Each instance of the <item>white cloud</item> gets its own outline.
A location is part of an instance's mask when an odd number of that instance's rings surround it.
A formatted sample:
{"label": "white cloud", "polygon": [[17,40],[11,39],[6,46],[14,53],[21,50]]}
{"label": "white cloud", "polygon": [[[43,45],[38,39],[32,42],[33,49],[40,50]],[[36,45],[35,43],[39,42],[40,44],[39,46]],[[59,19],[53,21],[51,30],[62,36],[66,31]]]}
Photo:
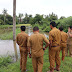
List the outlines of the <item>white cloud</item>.
{"label": "white cloud", "polygon": [[[45,14],[46,15],[53,12],[59,16],[59,17],[62,16],[69,17],[67,16],[72,16],[72,8],[71,10],[72,6],[72,0],[17,0],[17,12],[16,12],[18,16],[18,13],[22,13],[25,14],[26,13],[34,15],[38,13],[41,14]],[[7,12],[12,15],[13,13],[13,0],[1,0],[0,3],[0,13],[2,13],[3,8],[5,8],[9,11]]]}

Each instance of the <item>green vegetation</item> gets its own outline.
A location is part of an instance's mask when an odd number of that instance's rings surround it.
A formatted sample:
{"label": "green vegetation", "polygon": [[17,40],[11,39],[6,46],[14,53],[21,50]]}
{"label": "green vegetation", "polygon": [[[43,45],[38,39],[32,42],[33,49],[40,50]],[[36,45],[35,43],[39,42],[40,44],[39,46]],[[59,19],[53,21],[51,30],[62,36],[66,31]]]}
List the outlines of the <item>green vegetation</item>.
{"label": "green vegetation", "polygon": [[[60,27],[58,26],[63,26],[64,27],[64,31],[67,32],[68,26],[71,25],[72,25],[72,16],[71,16],[67,18],[66,18],[63,16],[61,16],[58,20],[58,16],[52,12],[52,13],[48,15],[44,15],[43,13],[43,15],[37,14],[33,17],[31,14],[29,15],[26,13],[25,15],[21,13],[20,12],[18,16],[16,16],[16,24],[19,24],[17,27],[19,27],[20,24],[32,24],[30,25],[35,26],[35,25],[39,26],[39,28],[45,32],[49,32],[50,30],[50,29],[49,25],[51,21],[55,21],[57,25],[55,26],[58,28]],[[8,26],[5,25],[11,25],[8,27],[13,27],[13,17],[12,16],[8,14],[6,9],[4,9],[3,12],[3,14],[0,14],[0,28],[4,27],[3,28]],[[1,26],[4,25],[6,26]]]}
{"label": "green vegetation", "polygon": [[63,26],[65,32],[69,31],[68,30],[68,26],[72,25],[72,17],[69,17],[67,18],[56,20],[57,25],[58,23],[57,27],[62,26]]}
{"label": "green vegetation", "polygon": [[[0,29],[7,28],[12,28],[14,26],[12,25],[0,25]],[[31,26],[31,24],[20,24],[16,25],[16,27],[25,26]]]}
{"label": "green vegetation", "polygon": [[[0,68],[0,72],[20,72],[20,64],[19,59],[17,62],[13,63],[10,63],[13,61],[9,59],[11,58],[2,58],[2,61],[0,58],[0,64],[1,62]],[[72,72],[72,63],[71,65],[72,61],[72,58],[70,57],[66,57],[64,62],[61,61],[61,68],[60,66],[61,71],[59,72]],[[49,70],[49,65],[50,67],[48,55],[48,50],[46,50],[44,55],[44,59],[43,72],[45,72]],[[32,59],[28,59],[30,58],[28,56],[27,62],[27,66],[28,72],[33,72],[32,61]],[[60,55],[61,57],[61,54]],[[56,72],[56,71],[55,70],[55,72]]]}
{"label": "green vegetation", "polygon": [[0,68],[4,66],[8,66],[10,62],[11,64],[12,60],[10,56],[6,57],[0,57]]}
{"label": "green vegetation", "polygon": [[[69,31],[68,30],[68,28],[71,24],[72,26],[72,17],[67,17],[69,18],[64,18],[56,20],[52,20],[56,22],[56,27],[59,28],[61,26],[63,26],[65,32]],[[42,30],[45,32],[49,32],[51,30],[49,26],[50,22],[48,20],[47,23],[39,24],[35,24],[32,26],[37,26]]]}
{"label": "green vegetation", "polygon": [[[13,33],[12,29],[13,25],[1,25],[0,28],[0,39],[5,40],[12,40],[13,38]],[[16,26],[16,36],[19,32],[20,34],[20,26],[24,26],[22,25],[27,26],[32,26],[29,24],[19,24],[17,25]]]}

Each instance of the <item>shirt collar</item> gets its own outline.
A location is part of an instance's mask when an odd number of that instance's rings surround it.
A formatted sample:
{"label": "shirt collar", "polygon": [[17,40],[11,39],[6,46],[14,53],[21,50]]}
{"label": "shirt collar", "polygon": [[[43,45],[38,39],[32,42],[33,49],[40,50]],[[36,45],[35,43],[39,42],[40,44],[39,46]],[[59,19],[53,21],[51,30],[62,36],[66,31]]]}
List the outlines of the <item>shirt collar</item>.
{"label": "shirt collar", "polygon": [[34,34],[39,34],[39,32],[34,32]]}
{"label": "shirt collar", "polygon": [[56,29],[56,27],[55,27],[51,30]]}
{"label": "shirt collar", "polygon": [[21,33],[25,33],[25,31],[21,31]]}

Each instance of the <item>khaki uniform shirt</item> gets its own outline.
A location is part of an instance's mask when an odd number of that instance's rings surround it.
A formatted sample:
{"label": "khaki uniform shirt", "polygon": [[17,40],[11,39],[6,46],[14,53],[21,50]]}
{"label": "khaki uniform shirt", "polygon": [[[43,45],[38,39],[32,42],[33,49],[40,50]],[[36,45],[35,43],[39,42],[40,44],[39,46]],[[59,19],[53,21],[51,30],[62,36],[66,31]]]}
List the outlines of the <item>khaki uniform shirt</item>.
{"label": "khaki uniform shirt", "polygon": [[45,41],[47,43],[50,41],[43,35],[37,32],[36,32],[30,36],[28,40],[28,47],[31,47],[31,51],[32,57],[36,56],[37,57],[43,56],[44,53],[43,48],[43,41]]}
{"label": "khaki uniform shirt", "polygon": [[61,31],[61,46],[62,46],[66,47],[67,43],[67,39],[68,37],[67,33],[66,33],[63,31]]}
{"label": "khaki uniform shirt", "polygon": [[61,40],[61,34],[59,30],[55,27],[49,32],[49,40],[53,41],[52,42],[52,47],[56,46],[60,46]]}
{"label": "khaki uniform shirt", "polygon": [[27,47],[28,34],[24,33],[26,32],[22,32],[18,34],[16,38],[16,41],[20,48],[21,47]]}
{"label": "khaki uniform shirt", "polygon": [[[67,44],[72,45],[72,37],[69,36],[69,33],[67,33],[68,35]],[[71,34],[72,34],[72,33],[71,32]]]}

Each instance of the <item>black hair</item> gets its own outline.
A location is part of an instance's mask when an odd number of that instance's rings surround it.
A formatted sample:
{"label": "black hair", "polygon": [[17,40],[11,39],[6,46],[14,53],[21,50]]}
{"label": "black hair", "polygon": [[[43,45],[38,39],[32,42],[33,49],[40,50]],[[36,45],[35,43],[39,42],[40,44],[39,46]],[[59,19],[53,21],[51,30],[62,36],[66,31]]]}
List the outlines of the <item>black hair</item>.
{"label": "black hair", "polygon": [[26,30],[26,27],[25,26],[21,26],[21,30],[24,31]]}
{"label": "black hair", "polygon": [[59,28],[60,31],[63,31],[63,27],[61,25]]}
{"label": "black hair", "polygon": [[53,21],[49,24],[52,25],[54,27],[56,27],[56,23]]}
{"label": "black hair", "polygon": [[69,26],[70,29],[72,29],[72,26]]}
{"label": "black hair", "polygon": [[36,25],[33,29],[34,31],[38,31],[39,29]]}

